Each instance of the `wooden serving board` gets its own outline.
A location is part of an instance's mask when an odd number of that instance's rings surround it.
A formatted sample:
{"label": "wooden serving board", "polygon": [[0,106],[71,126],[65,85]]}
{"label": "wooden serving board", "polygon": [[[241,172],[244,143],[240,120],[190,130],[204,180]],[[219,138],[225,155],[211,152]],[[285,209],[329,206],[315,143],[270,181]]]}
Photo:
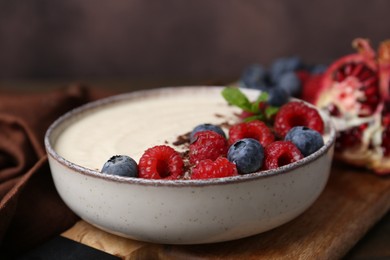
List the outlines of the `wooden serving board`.
{"label": "wooden serving board", "polygon": [[340,165],[333,165],[329,181],[324,191],[315,203],[304,213],[290,222],[273,230],[247,238],[223,243],[200,245],[163,245],[146,243],[120,237],[102,231],[83,221],[79,221],[76,225],[62,234],[66,237],[125,259],[260,259],[279,259],[283,258],[294,259],[337,259],[345,255],[364,235],[375,223],[390,210],[390,177],[384,177],[376,176],[371,173]]}

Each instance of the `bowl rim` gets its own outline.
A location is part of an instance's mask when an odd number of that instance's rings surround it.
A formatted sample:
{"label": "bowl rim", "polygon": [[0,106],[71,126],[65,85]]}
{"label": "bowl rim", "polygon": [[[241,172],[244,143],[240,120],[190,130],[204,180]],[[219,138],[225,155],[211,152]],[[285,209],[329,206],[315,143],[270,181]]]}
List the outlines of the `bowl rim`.
{"label": "bowl rim", "polygon": [[[308,164],[317,160],[334,147],[336,136],[336,130],[328,115],[320,114],[328,119],[325,125],[329,132],[329,138],[321,148],[312,154],[298,161],[281,167],[277,169],[265,170],[243,175],[229,177],[209,179],[193,180],[172,180],[135,178],[104,174],[96,170],[90,169],[74,163],[64,158],[57,153],[54,148],[54,144],[51,139],[53,133],[59,127],[75,117],[111,104],[123,102],[129,99],[140,97],[151,96],[168,91],[188,91],[196,89],[220,91],[226,86],[175,86],[171,87],[164,87],[133,91],[115,95],[89,102],[70,110],[57,118],[47,129],[44,138],[44,143],[47,155],[52,158],[57,162],[69,169],[75,172],[95,178],[102,179],[113,182],[133,184],[149,186],[172,186],[181,187],[188,186],[192,187],[197,186],[205,186],[238,183],[253,180],[267,178],[284,174],[291,174],[293,170]],[[320,111],[321,110],[311,104],[299,99],[295,99],[304,102]]]}

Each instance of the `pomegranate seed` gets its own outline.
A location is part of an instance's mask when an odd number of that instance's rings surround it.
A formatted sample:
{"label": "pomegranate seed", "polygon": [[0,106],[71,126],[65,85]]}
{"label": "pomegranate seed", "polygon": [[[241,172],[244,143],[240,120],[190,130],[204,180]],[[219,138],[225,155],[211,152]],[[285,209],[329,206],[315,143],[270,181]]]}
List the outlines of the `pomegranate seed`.
{"label": "pomegranate seed", "polygon": [[389,156],[390,154],[390,128],[386,128],[382,134],[382,142],[381,147],[382,145],[383,151],[385,156]]}
{"label": "pomegranate seed", "polygon": [[365,123],[363,124],[358,127],[360,131],[361,129],[362,133],[364,130],[368,128],[368,123]]}
{"label": "pomegranate seed", "polygon": [[376,96],[372,95],[367,97],[369,98],[365,101],[368,103],[371,103],[372,105],[372,103],[376,105],[379,101],[379,97],[375,95]]}
{"label": "pomegranate seed", "polygon": [[345,75],[351,75],[352,71],[353,71],[355,66],[353,65],[355,64],[346,64],[344,68],[343,69]]}
{"label": "pomegranate seed", "polygon": [[371,71],[369,70],[365,70],[359,75],[359,79],[363,81],[367,80],[369,78],[375,78],[376,75]]}
{"label": "pomegranate seed", "polygon": [[341,115],[339,108],[334,103],[330,103],[327,107],[328,112],[329,110],[330,115],[337,117]]}
{"label": "pomegranate seed", "polygon": [[340,131],[338,134],[337,141],[336,139],[335,149],[338,151],[342,151],[347,148],[351,148],[357,146],[361,143],[362,137],[362,129],[359,128],[361,127],[355,127],[344,131]]}
{"label": "pomegranate seed", "polygon": [[378,78],[376,77],[371,77],[363,81],[363,84],[366,86],[377,87]]}
{"label": "pomegranate seed", "polygon": [[383,104],[382,116],[383,115],[388,115],[390,112],[390,102],[389,100],[385,100]]}
{"label": "pomegranate seed", "polygon": [[370,96],[377,95],[377,88],[370,86],[365,85],[368,87],[363,87],[362,89],[364,92],[366,96]]}
{"label": "pomegranate seed", "polygon": [[340,82],[342,82],[346,77],[344,73],[339,70],[338,69],[335,73],[334,77],[335,79],[335,81]]}
{"label": "pomegranate seed", "polygon": [[354,76],[358,78],[360,78],[359,75],[362,71],[364,69],[364,65],[362,63],[358,63],[358,65],[357,63],[354,69],[350,75],[353,76]]}
{"label": "pomegranate seed", "polygon": [[382,125],[385,127],[389,127],[390,125],[390,114],[385,114],[387,115],[383,115],[382,118]]}

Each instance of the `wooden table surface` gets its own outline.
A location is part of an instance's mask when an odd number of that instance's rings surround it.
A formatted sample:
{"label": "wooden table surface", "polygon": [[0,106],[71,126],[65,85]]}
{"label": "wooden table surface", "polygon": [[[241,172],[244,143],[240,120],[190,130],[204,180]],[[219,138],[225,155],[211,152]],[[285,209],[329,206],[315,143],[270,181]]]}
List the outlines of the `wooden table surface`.
{"label": "wooden table surface", "polygon": [[[62,234],[66,237],[125,259],[235,259],[239,258],[250,259],[335,259],[339,258],[352,259],[385,259],[390,256],[390,182],[390,177],[380,177],[366,171],[335,164],[332,168],[332,172],[328,183],[324,191],[316,202],[305,212],[301,216],[286,224],[273,230],[251,237],[229,242],[207,245],[183,246],[150,244],[120,237],[100,230],[83,221],[79,221],[76,225]],[[105,88],[110,86],[122,92],[132,91],[141,88],[147,88],[163,86],[201,84],[201,82],[170,81],[144,83],[115,80],[111,81],[90,81],[90,85]],[[61,86],[68,83],[60,81],[39,82],[23,81],[0,82],[0,88],[5,87],[20,91],[29,90],[33,87],[38,90]]]}

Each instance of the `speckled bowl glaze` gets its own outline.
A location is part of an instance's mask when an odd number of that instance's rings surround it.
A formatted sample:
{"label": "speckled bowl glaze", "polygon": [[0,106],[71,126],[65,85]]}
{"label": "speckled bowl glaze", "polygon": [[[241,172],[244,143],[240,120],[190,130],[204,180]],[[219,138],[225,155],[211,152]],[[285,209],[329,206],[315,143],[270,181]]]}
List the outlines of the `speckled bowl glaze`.
{"label": "speckled bowl glaze", "polygon": [[[167,95],[190,95],[194,93],[208,95],[220,95],[221,87],[183,87],[165,88],[129,93],[96,101],[71,111],[61,117],[50,126],[45,137],[45,144],[55,185],[64,202],[78,215],[86,221],[106,231],[136,240],[169,244],[197,244],[219,242],[237,239],[253,235],[273,229],[295,218],[311,206],[323,190],[328,180],[333,154],[335,131],[333,127],[328,124],[329,120],[325,117],[327,140],[322,148],[313,154],[295,163],[274,170],[264,171],[246,175],[226,178],[205,180],[184,180],[172,181],[126,178],[101,174],[97,169],[91,169],[64,158],[56,150],[56,143],[66,129],[76,122],[83,120],[113,104],[132,102],[143,97],[151,98]],[[99,129],[90,129],[91,133]]]}

